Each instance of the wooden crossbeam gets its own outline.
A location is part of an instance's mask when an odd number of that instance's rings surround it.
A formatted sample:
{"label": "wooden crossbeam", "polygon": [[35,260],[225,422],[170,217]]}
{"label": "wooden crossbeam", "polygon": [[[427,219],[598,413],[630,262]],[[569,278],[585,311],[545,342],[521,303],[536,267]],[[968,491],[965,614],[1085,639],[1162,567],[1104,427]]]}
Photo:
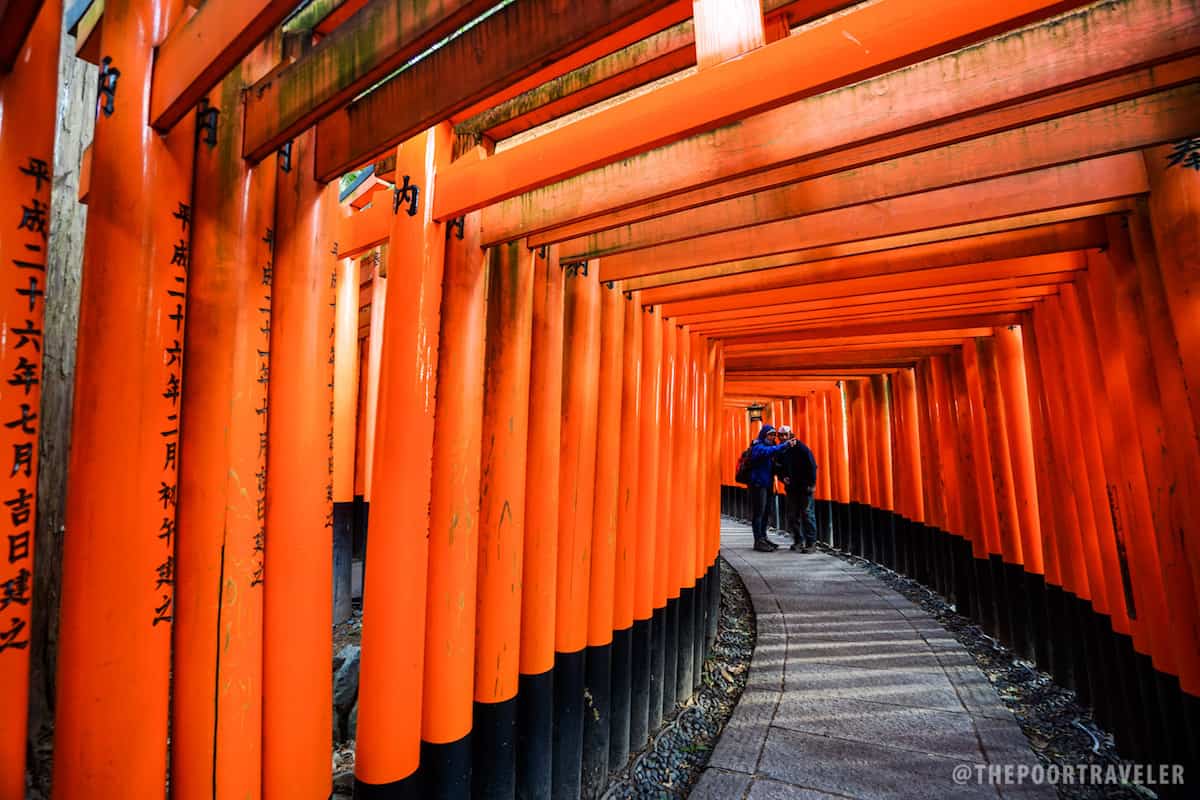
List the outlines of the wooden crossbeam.
{"label": "wooden crossbeam", "polygon": [[495,140],[501,140],[587,106],[694,65],[696,61],[693,21],[687,20],[547,82],[459,123],[455,128],[457,133],[483,135]]}
{"label": "wooden crossbeam", "polygon": [[0,0],[0,74],[11,70],[43,4],[43,0]]}
{"label": "wooden crossbeam", "polygon": [[1057,285],[1053,287],[1040,287],[1018,291],[1008,290],[1002,293],[984,292],[960,295],[952,301],[940,296],[918,299],[861,304],[852,309],[817,308],[811,311],[796,312],[767,319],[720,320],[706,323],[692,323],[692,331],[715,338],[730,338],[735,336],[771,332],[778,333],[806,326],[837,324],[873,324],[880,321],[899,318],[920,319],[950,314],[1019,312],[1026,310],[1035,302],[1057,294]]}
{"label": "wooden crossbeam", "polygon": [[918,332],[891,332],[880,334],[868,334],[857,331],[850,333],[843,330],[836,335],[821,336],[807,335],[782,335],[773,337],[767,342],[743,342],[726,340],[724,353],[729,354],[736,353],[759,352],[768,349],[780,352],[796,352],[805,350],[873,346],[881,344],[902,344],[925,343],[993,335],[994,326],[970,326],[966,327],[938,329]]}
{"label": "wooden crossbeam", "polygon": [[[1191,56],[1013,105],[854,145],[780,166],[629,206],[533,234],[528,238],[531,246],[566,241],[602,231],[675,214],[702,206],[766,191],[802,181],[810,181],[839,172],[867,168],[873,164],[959,142],[1043,120],[1059,120],[1085,109],[1126,102],[1158,88],[1175,87],[1200,80],[1200,56]],[[1068,154],[1064,160],[1100,155],[1106,152],[1085,141],[1079,154]],[[1077,143],[1056,134],[1050,139],[1069,150]],[[913,98],[916,103],[929,102],[921,98]],[[1107,151],[1120,152],[1120,145]]]}
{"label": "wooden crossbeam", "polygon": [[[713,203],[633,225],[626,225],[562,243],[562,258],[578,260],[659,245],[704,235],[952,186],[1135,150],[1184,138],[1200,131],[1200,81],[1145,97],[943,147]],[[530,246],[542,244],[535,238]]]}
{"label": "wooden crossbeam", "polygon": [[849,298],[868,293],[959,285],[971,281],[1012,278],[1016,279],[1053,273],[1086,269],[1086,254],[1079,252],[1027,257],[992,262],[885,272],[855,277],[837,277],[769,290],[716,296],[662,305],[663,313],[671,317],[683,317],[710,312],[737,309],[754,309],[768,305],[777,306],[781,303],[836,298]]}
{"label": "wooden crossbeam", "polygon": [[792,302],[782,302],[748,309],[744,308],[708,312],[675,317],[682,324],[701,326],[706,324],[745,320],[758,324],[768,324],[792,318],[791,314],[802,314],[813,311],[824,311],[862,306],[890,304],[889,308],[894,309],[909,301],[925,304],[936,298],[948,302],[965,302],[994,299],[999,300],[1023,299],[1053,293],[1050,288],[1073,280],[1076,273],[1060,272],[1034,276],[973,281],[957,284],[916,287]]}
{"label": "wooden crossbeam", "polygon": [[[1022,324],[1022,318],[1015,314],[979,314],[971,315],[947,316],[929,319],[913,320],[902,319],[857,326],[854,331],[856,337],[898,335],[978,328],[991,328]],[[725,340],[726,352],[745,346],[768,346],[772,344],[811,341],[829,341],[840,336],[847,336],[845,326],[823,326],[783,333],[736,337]]]}
{"label": "wooden crossbeam", "polygon": [[168,131],[198,104],[200,100],[294,9],[296,0],[208,0],[190,18],[173,29],[158,49],[153,71],[150,106],[151,125],[161,133]]}
{"label": "wooden crossbeam", "polygon": [[625,291],[639,290],[645,304],[734,292],[742,285],[751,290],[802,282],[810,269],[817,274],[828,268],[821,264],[890,264],[909,255],[918,259],[928,259],[926,266],[939,266],[995,260],[1104,246],[1109,240],[1101,220],[1094,218],[1108,207],[1116,214],[1129,201],[1118,201],[1073,209],[1044,212],[908,234],[875,238],[635,278],[622,282]]}
{"label": "wooden crossbeam", "polygon": [[526,0],[507,6],[415,64],[392,77],[353,104],[319,121],[317,137],[317,178],[325,181],[361,164],[401,142],[521,78],[536,72],[544,63],[561,58],[669,4],[669,0],[592,0],[585,4],[565,4],[558,0]]}
{"label": "wooden crossbeam", "polygon": [[448,171],[440,179],[434,214],[440,219],[453,217],[652,148],[780,105],[942,53],[1003,28],[1072,5],[1054,0],[1011,0],[1003,4],[981,0],[958,0],[952,16],[935,4],[910,0],[880,0],[851,9],[836,18],[836,24],[818,25],[665,86],[650,95],[636,97],[489,158]]}
{"label": "wooden crossbeam", "polygon": [[766,270],[710,277],[706,279],[642,290],[638,296],[643,304],[653,305],[748,292],[783,288],[795,285],[949,266],[981,263],[1102,247],[1108,243],[1107,234],[1102,219],[1086,220],[998,233],[967,239],[938,242]]}
{"label": "wooden crossbeam", "polygon": [[1149,191],[1141,154],[1132,153],[1106,157],[868,204],[813,214],[793,220],[784,220],[605,257],[600,261],[602,281],[617,280],[723,262],[735,259],[773,254],[872,237],[896,235],[1130,197]]}
{"label": "wooden crossbeam", "polygon": [[[665,205],[654,213],[685,208],[721,195],[724,182],[800,161],[815,159],[814,172],[790,173],[768,181],[731,187],[731,193],[750,191],[897,156],[1145,94],[1194,77],[1194,65],[1175,66],[1161,63],[1187,56],[1200,48],[1200,15],[1172,0],[1120,0],[1092,5],[1056,20],[1001,36],[962,51],[750,117],[702,135],[695,135],[485,208],[483,219],[485,244],[530,235],[682,193],[697,192],[676,206]],[[466,168],[442,176],[446,186],[468,176]],[[636,220],[618,217],[602,226]],[[775,43],[751,55],[757,56],[783,43]],[[839,157],[840,152],[855,147],[864,149]]]}
{"label": "wooden crossbeam", "polygon": [[243,156],[256,163],[319,119],[336,110],[441,39],[489,9],[492,0],[432,0],[416,4],[408,0],[374,0],[314,46],[312,50],[295,62],[252,86],[246,97],[246,118]]}
{"label": "wooden crossbeam", "polygon": [[776,369],[798,366],[833,368],[852,368],[865,365],[898,367],[909,366],[925,358],[948,354],[956,350],[956,345],[935,347],[886,348],[849,354],[831,353],[794,355],[790,354],[777,355],[767,354],[748,356],[726,356],[726,364],[728,369]]}

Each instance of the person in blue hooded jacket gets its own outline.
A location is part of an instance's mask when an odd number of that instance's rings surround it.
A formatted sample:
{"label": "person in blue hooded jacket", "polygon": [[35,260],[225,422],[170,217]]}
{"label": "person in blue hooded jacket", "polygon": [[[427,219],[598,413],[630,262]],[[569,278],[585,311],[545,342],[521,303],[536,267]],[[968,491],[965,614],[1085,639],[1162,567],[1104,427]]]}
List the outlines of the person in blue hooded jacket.
{"label": "person in blue hooded jacket", "polygon": [[751,448],[749,489],[752,503],[752,527],[754,539],[754,549],[763,552],[771,552],[779,548],[766,538],[767,516],[773,492],[775,456],[793,445],[790,441],[779,445],[776,431],[772,426],[764,424]]}

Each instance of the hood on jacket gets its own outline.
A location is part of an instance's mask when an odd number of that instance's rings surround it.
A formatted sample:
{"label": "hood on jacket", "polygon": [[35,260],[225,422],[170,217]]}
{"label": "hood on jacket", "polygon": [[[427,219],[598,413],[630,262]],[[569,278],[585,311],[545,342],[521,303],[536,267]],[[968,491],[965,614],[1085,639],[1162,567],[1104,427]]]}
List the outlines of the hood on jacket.
{"label": "hood on jacket", "polygon": [[775,431],[774,427],[768,424],[764,424],[757,436],[758,442],[765,442],[767,435]]}

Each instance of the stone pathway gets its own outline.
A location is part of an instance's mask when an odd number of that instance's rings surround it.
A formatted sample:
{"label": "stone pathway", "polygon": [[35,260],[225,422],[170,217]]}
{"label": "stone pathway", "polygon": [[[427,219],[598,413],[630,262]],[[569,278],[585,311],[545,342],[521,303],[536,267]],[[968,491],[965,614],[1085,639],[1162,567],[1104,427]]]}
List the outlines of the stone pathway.
{"label": "stone pathway", "polygon": [[[747,687],[691,796],[695,800],[815,800],[819,798],[1055,798],[1053,787],[994,783],[976,778],[975,765],[1035,765],[1039,763],[1018,725],[964,647],[925,612],[863,570],[825,553],[795,554],[783,546],[775,553],[753,552],[750,527],[729,519],[722,519],[723,555],[741,575],[756,609],[758,638]],[[955,781],[955,767],[972,770],[966,784]]]}

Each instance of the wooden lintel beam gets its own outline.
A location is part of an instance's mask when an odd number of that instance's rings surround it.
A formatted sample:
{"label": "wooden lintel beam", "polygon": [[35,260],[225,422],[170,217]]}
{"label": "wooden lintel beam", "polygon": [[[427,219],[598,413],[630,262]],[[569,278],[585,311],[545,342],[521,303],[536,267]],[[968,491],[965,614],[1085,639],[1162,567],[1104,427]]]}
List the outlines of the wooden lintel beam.
{"label": "wooden lintel beam", "polygon": [[864,304],[848,309],[820,309],[809,312],[796,312],[768,320],[726,320],[709,323],[692,323],[692,331],[724,340],[736,337],[759,333],[776,333],[827,325],[841,325],[872,324],[897,318],[922,319],[945,316],[950,314],[991,313],[1016,313],[1024,311],[1040,300],[1057,294],[1057,287],[1044,287],[1034,290],[1024,290],[1014,297],[1011,291],[1003,295],[988,293],[961,295],[951,301],[941,296],[918,300]]}
{"label": "wooden lintel beam", "polygon": [[208,0],[190,18],[173,29],[158,49],[154,64],[150,103],[150,124],[161,133],[167,132],[197,105],[199,101],[294,9],[295,0]]}
{"label": "wooden lintel beam", "polygon": [[686,20],[523,93],[464,121],[455,126],[456,133],[483,135],[500,140],[570,112],[695,64],[695,45],[693,21]]}
{"label": "wooden lintel beam", "polygon": [[1086,269],[1086,253],[1077,251],[976,263],[963,264],[941,267],[919,267],[909,270],[891,270],[851,277],[833,276],[773,289],[715,296],[662,304],[663,314],[673,317],[735,309],[752,309],[784,303],[833,298],[844,298],[874,292],[957,285],[970,281],[1033,276],[1054,272],[1074,271]]}
{"label": "wooden lintel beam", "polygon": [[[644,304],[667,302],[728,293],[790,285],[804,280],[810,275],[836,274],[844,264],[848,269],[860,268],[863,275],[872,274],[874,265],[885,271],[903,270],[909,256],[929,266],[947,266],[1106,246],[1108,239],[1102,220],[1095,218],[1109,204],[1096,204],[1090,208],[1038,213],[889,237],[882,237],[635,278],[622,282],[625,291],[639,291]],[[1127,201],[1117,201],[1119,207]]]}
{"label": "wooden lintel beam", "polygon": [[43,4],[43,0],[0,0],[0,74],[11,70]]}
{"label": "wooden lintel beam", "polygon": [[[1155,141],[1159,136],[1127,132],[1108,130],[1117,140],[1110,147],[1092,140],[1089,132],[1081,140],[1068,138],[1059,126],[1066,120],[1097,107],[1123,105],[1119,112],[1141,117],[1142,111],[1129,109],[1146,99],[1141,95],[1154,90],[1176,88],[1200,80],[1200,56],[1190,56],[1032,100],[853,145],[799,161],[636,204],[529,235],[530,246],[561,242],[641,222],[680,217],[689,210],[787,186],[815,184],[834,173],[870,169],[882,161],[896,162],[948,145],[952,147],[982,137],[995,137],[1017,127],[1039,126],[1051,130],[1045,153],[1036,153],[1027,169],[1139,147],[1141,141]],[[1056,150],[1067,153],[1058,160],[1044,158]],[[989,175],[1005,174],[1002,170],[991,169]],[[1167,118],[1161,122],[1169,128],[1173,121]],[[596,194],[605,194],[600,186]]]}
{"label": "wooden lintel beam", "polygon": [[317,179],[325,181],[363,163],[415,134],[532,73],[549,61],[557,60],[669,4],[671,0],[591,0],[585,4],[565,4],[558,0],[523,0],[503,8],[420,61],[392,77],[349,106],[319,121],[317,128]]}
{"label": "wooden lintel beam", "polygon": [[1148,183],[1140,153],[1128,153],[891,199],[885,201],[822,212],[791,220],[784,220],[608,256],[600,260],[602,281],[618,280],[758,256],[764,256],[877,236],[890,236],[1127,198],[1148,192]]}
{"label": "wooden lintel beam", "polygon": [[246,118],[243,155],[256,163],[318,120],[341,107],[420,53],[487,10],[493,3],[489,0],[431,0],[415,4],[409,0],[374,0],[315,45],[304,57],[251,87],[246,97]]}
{"label": "wooden lintel beam", "polygon": [[[1151,95],[1012,130],[726,200],[634,224],[611,229],[562,243],[560,253],[564,259],[593,258],[820,212],[1062,165],[1072,162],[1117,154],[1178,140],[1200,131],[1200,81]],[[530,247],[548,243],[532,236]],[[1200,79],[1200,57],[1195,62]]]}
{"label": "wooden lintel beam", "polygon": [[[519,238],[683,193],[705,191],[719,197],[723,183],[784,165],[815,159],[813,176],[1059,116],[1156,91],[1179,81],[1179,70],[1165,63],[1195,53],[1200,46],[1200,15],[1174,0],[1116,0],[1089,6],[1052,21],[1009,33],[966,49],[834,91],[829,91],[623,160],[485,208],[482,222],[485,244]],[[740,188],[742,192],[799,179],[794,173],[779,180]],[[838,153],[852,147],[862,149],[843,158]],[[780,41],[751,55],[758,56],[785,42]],[[693,206],[704,197],[702,192],[690,199]],[[664,210],[690,207],[685,203]]]}
{"label": "wooden lintel beam", "polygon": [[951,353],[958,346],[941,346],[926,348],[881,348],[877,350],[850,354],[826,353],[822,354],[782,355],[765,354],[752,356],[726,356],[727,369],[752,369],[759,368],[778,369],[793,366],[837,367],[882,366],[900,367],[913,364],[924,358]]}
{"label": "wooden lintel beam", "polygon": [[750,337],[750,342],[739,339],[725,339],[725,353],[757,352],[764,349],[786,351],[819,348],[854,347],[884,343],[907,344],[993,335],[994,326],[984,325],[958,326],[939,327],[931,330],[910,332],[864,333],[859,328],[851,332],[838,328],[834,333],[822,336],[809,332],[802,334],[783,334],[770,337]]}
{"label": "wooden lintel beam", "polygon": [[[853,336],[902,335],[982,327],[994,328],[1021,324],[1020,315],[1005,313],[949,316],[916,320],[900,319],[856,326],[853,330]],[[830,340],[840,336],[848,336],[846,326],[833,326],[815,327],[805,330],[730,338],[725,340],[727,351],[739,346],[757,346],[820,340]]]}
{"label": "wooden lintel beam", "polygon": [[954,14],[948,16],[939,5],[911,0],[880,0],[855,7],[836,18],[836,24],[817,25],[798,35],[782,39],[585,118],[480,162],[464,164],[441,175],[433,213],[437,219],[450,218],[647,150],[809,96],[943,53],[1000,29],[1060,10],[1072,4],[1058,0],[1010,0],[1004,4],[986,0],[957,0]]}

